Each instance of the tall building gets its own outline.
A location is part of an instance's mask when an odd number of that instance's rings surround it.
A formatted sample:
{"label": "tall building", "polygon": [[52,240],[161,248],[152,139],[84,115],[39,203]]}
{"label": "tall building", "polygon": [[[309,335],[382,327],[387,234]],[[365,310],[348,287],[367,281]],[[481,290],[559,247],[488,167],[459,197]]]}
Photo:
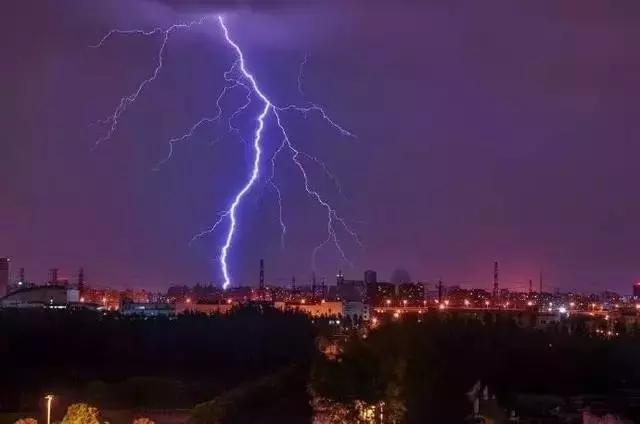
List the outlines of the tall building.
{"label": "tall building", "polygon": [[59,280],[58,275],[58,269],[56,268],[51,268],[49,271],[49,282],[50,284],[54,284],[58,283]]}
{"label": "tall building", "polygon": [[494,270],[493,287],[492,294],[494,298],[498,298],[500,294],[499,285],[499,278],[498,261],[494,262]]}
{"label": "tall building", "polygon": [[366,287],[364,281],[354,280],[345,280],[344,275],[340,269],[337,275],[337,283],[333,291],[333,296],[328,297],[334,297],[339,300],[348,301],[364,301],[366,294]]}
{"label": "tall building", "polygon": [[384,306],[386,303],[386,301],[394,301],[396,294],[396,289],[394,283],[382,282],[377,282],[373,283],[366,283],[367,299],[368,305],[379,306]]}
{"label": "tall building", "polygon": [[81,294],[84,290],[85,286],[84,269],[82,268],[80,268],[78,275],[78,282],[77,287]]}
{"label": "tall building", "polygon": [[633,298],[636,300],[640,300],[640,282],[636,282],[633,286]]}
{"label": "tall building", "polygon": [[421,283],[403,283],[398,286],[398,298],[404,302],[405,300],[410,304],[420,303],[424,300],[425,296],[424,285]]}
{"label": "tall building", "polygon": [[364,280],[365,284],[373,284],[377,283],[377,275],[376,271],[372,270],[366,270],[364,273]]}
{"label": "tall building", "polygon": [[265,279],[264,270],[264,260],[260,258],[259,282],[259,288],[261,291],[264,290],[265,286],[265,284],[264,277]]}
{"label": "tall building", "polygon": [[0,258],[0,297],[7,295],[8,291],[9,280],[10,260],[9,258]]}

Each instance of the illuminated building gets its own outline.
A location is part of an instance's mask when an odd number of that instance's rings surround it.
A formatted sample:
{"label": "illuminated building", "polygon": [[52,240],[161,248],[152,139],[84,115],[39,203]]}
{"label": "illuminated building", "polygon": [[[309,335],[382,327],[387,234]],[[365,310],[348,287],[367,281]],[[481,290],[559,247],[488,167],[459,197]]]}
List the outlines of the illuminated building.
{"label": "illuminated building", "polygon": [[367,283],[366,289],[367,291],[367,301],[369,305],[380,306],[384,304],[388,300],[394,301],[396,293],[395,284],[384,282],[376,282],[374,283]]}
{"label": "illuminated building", "polygon": [[119,310],[122,315],[129,316],[142,316],[146,317],[167,316],[173,315],[175,312],[173,305],[166,303],[138,303],[130,301],[123,301],[120,306]]}
{"label": "illuminated building", "polygon": [[49,307],[66,307],[80,302],[78,289],[60,285],[47,285],[45,286],[40,286],[26,287],[12,292],[0,300],[0,306],[7,308],[26,308]]}
{"label": "illuminated building", "polygon": [[274,307],[281,310],[293,310],[302,312],[315,317],[326,316],[326,317],[335,316],[340,316],[344,315],[343,301],[322,301],[314,303],[290,302],[274,302]]}
{"label": "illuminated building", "polygon": [[636,300],[640,300],[640,282],[636,282],[633,286],[633,298]]}
{"label": "illuminated building", "polygon": [[398,298],[403,301],[407,301],[409,304],[413,304],[420,303],[424,300],[424,293],[425,295],[424,285],[420,283],[403,283],[398,286]]}
{"label": "illuminated building", "polygon": [[345,280],[342,271],[338,271],[336,288],[330,288],[329,297],[336,300],[351,301],[357,301],[364,302],[366,295],[366,287],[364,281],[356,280]]}
{"label": "illuminated building", "polygon": [[225,314],[232,310],[231,309],[237,305],[232,302],[213,303],[203,302],[195,302],[188,298],[184,302],[176,303],[175,306],[175,314],[192,313],[198,313],[210,315],[215,314]]}

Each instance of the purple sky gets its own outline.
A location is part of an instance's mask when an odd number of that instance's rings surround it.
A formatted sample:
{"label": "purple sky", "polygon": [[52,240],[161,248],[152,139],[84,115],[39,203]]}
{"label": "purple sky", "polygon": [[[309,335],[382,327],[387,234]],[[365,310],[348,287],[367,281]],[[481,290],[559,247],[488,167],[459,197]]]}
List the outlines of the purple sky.
{"label": "purple sky", "polygon": [[[323,159],[341,181],[344,193],[342,197],[316,167],[311,174],[315,185],[358,231],[365,246],[359,247],[340,233],[354,269],[341,262],[334,248],[327,246],[318,257],[318,274],[332,280],[338,267],[354,278],[370,267],[386,279],[395,267],[407,268],[415,279],[489,286],[494,259],[500,261],[503,284],[522,288],[543,269],[548,287],[596,291],[607,287],[625,292],[640,275],[640,186],[637,181],[640,81],[640,4],[633,0],[425,1],[179,1],[13,1],[1,7],[0,127],[2,131],[0,166],[0,256],[11,256],[15,269],[24,265],[31,280],[44,280],[48,268],[57,265],[65,276],[84,266],[91,283],[159,288],[172,284],[222,280],[215,258],[224,230],[189,246],[190,237],[210,225],[244,181],[251,153],[238,138],[214,126],[202,130],[189,142],[177,147],[173,160],[154,173],[153,166],[167,154],[167,139],[180,134],[201,117],[215,114],[215,99],[224,82],[222,73],[234,59],[214,23],[171,37],[162,74],[125,113],[113,139],[91,150],[102,129],[90,124],[109,115],[122,97],[153,70],[160,38],[114,38],[101,49],[88,49],[111,28],[161,27],[205,13],[227,12],[230,30],[246,52],[249,66],[267,93],[278,103],[301,102],[296,83],[299,62],[309,53],[303,85],[308,99],[325,105],[331,116],[358,135],[356,140],[338,136],[315,118],[291,118],[292,132],[301,148]],[[264,181],[257,185],[240,210],[241,225],[230,263],[235,282],[256,284],[259,257],[267,262],[267,281],[285,283],[295,274],[299,283],[309,279],[311,249],[325,237],[324,212],[307,197],[294,168],[282,157],[276,176],[284,195],[284,215],[289,227],[285,250],[281,249],[274,193]],[[274,130],[264,140],[269,152],[280,142]]]}

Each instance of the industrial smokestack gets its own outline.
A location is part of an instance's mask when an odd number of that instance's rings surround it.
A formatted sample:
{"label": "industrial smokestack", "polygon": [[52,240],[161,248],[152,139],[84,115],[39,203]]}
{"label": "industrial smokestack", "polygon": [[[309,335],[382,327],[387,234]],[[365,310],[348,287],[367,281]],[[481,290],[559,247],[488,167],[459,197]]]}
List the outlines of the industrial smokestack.
{"label": "industrial smokestack", "polygon": [[260,290],[264,290],[264,260],[262,259],[260,259],[260,265],[259,282],[259,286]]}
{"label": "industrial smokestack", "polygon": [[78,275],[78,289],[81,293],[84,289],[85,280],[84,277],[84,272],[83,268],[80,268]]}
{"label": "industrial smokestack", "polygon": [[56,284],[58,281],[58,268],[51,268],[49,271],[49,283],[52,284]]}
{"label": "industrial smokestack", "polygon": [[494,269],[493,290],[493,297],[498,299],[499,295],[499,272],[498,263],[496,260],[494,263]]}

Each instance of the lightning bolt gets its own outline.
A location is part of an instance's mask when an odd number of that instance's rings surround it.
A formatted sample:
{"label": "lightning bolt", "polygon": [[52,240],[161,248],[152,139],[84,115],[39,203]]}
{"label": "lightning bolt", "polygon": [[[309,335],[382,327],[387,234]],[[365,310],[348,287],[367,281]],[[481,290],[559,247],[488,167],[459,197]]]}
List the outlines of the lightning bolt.
{"label": "lightning bolt", "polygon": [[[228,208],[219,213],[217,219],[211,227],[197,234],[191,239],[191,243],[212,233],[227,220],[229,224],[218,257],[224,281],[223,288],[227,289],[232,283],[228,260],[238,225],[238,212],[243,200],[261,177],[260,169],[263,155],[263,134],[268,121],[272,117],[281,135],[281,143],[271,157],[271,173],[266,180],[275,191],[279,212],[279,221],[281,229],[281,243],[283,247],[287,228],[283,215],[283,200],[282,193],[275,180],[276,159],[286,150],[302,178],[303,186],[307,194],[326,211],[327,223],[327,237],[313,249],[311,257],[312,266],[315,271],[317,254],[327,243],[333,243],[344,261],[351,264],[336,232],[338,226],[348,233],[357,243],[362,245],[358,235],[338,213],[336,209],[313,187],[304,164],[304,159],[318,165],[342,195],[342,186],[323,161],[312,155],[305,153],[295,146],[285,126],[284,114],[294,112],[308,118],[309,114],[316,114],[342,136],[355,137],[355,135],[337,123],[327,114],[322,106],[312,103],[301,106],[293,104],[282,106],[276,104],[263,92],[254,76],[247,68],[243,51],[231,35],[223,16],[218,14],[217,21],[226,43],[235,52],[236,60],[224,74],[226,83],[216,99],[216,112],[214,116],[201,118],[181,135],[170,139],[167,156],[156,165],[156,169],[168,162],[172,157],[175,145],[191,138],[203,127],[216,123],[224,116],[222,102],[230,93],[238,89],[245,90],[246,101],[229,116],[227,122],[227,132],[240,132],[232,123],[246,110],[255,98],[262,105],[255,119],[256,124],[251,141],[253,156],[249,174],[243,185],[233,197]],[[166,29],[156,28],[149,31],[139,30],[113,30],[106,34],[94,47],[100,47],[108,40],[116,35],[131,35],[154,36],[162,33],[162,42],[157,55],[156,67],[150,76],[141,81],[134,92],[122,98],[113,113],[106,119],[100,122],[108,126],[106,133],[96,141],[96,146],[112,137],[117,128],[119,120],[129,106],[137,100],[147,85],[156,80],[162,68],[167,44],[171,33],[179,29],[191,29],[194,25],[204,23],[207,16],[195,21],[172,25]],[[299,66],[298,88],[301,93],[304,67],[308,59],[308,54]]]}
{"label": "lightning bolt", "polygon": [[303,97],[305,96],[304,90],[303,87],[304,73],[304,69],[308,62],[309,56],[307,52],[303,60],[299,65],[298,71],[297,86],[299,94]]}
{"label": "lightning bolt", "polygon": [[156,65],[151,75],[139,83],[136,90],[127,96],[122,97],[118,105],[110,116],[103,120],[99,121],[102,124],[109,125],[105,134],[97,139],[94,145],[94,150],[103,142],[111,139],[117,128],[120,118],[127,109],[128,106],[136,101],[148,85],[157,79],[164,64],[164,56],[170,35],[177,30],[182,29],[191,29],[194,25],[201,24],[208,18],[202,17],[201,19],[187,23],[181,23],[172,25],[166,29],[156,28],[150,31],[138,30],[119,30],[115,29],[110,31],[96,44],[89,47],[94,48],[99,48],[103,46],[105,42],[114,36],[119,35],[135,35],[150,36],[158,34],[162,34],[162,43],[157,55],[157,60]]}

